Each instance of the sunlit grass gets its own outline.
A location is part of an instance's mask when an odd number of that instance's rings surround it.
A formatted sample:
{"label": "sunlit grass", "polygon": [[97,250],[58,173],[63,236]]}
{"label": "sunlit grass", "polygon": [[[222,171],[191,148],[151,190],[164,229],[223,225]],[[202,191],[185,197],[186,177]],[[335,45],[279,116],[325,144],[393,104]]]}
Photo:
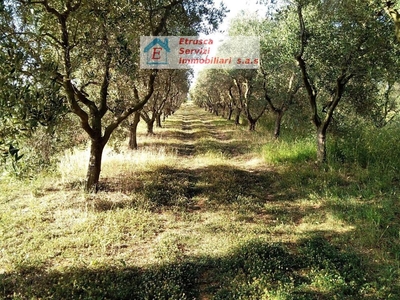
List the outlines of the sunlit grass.
{"label": "sunlit grass", "polygon": [[84,150],[80,149],[71,149],[66,151],[58,164],[58,170],[61,176],[62,181],[64,182],[82,180],[86,175],[89,157],[89,149]]}
{"label": "sunlit grass", "polygon": [[268,163],[276,164],[285,163],[301,163],[305,161],[311,160],[315,161],[316,157],[316,144],[315,139],[311,138],[296,140],[295,141],[279,140],[271,141],[263,146],[262,150],[263,156]]}
{"label": "sunlit grass", "polygon": [[[141,170],[155,166],[166,164],[172,164],[178,159],[175,151],[168,150],[166,147],[156,148],[147,148],[136,150],[131,150],[125,149],[121,151],[116,151],[112,148],[106,147],[103,153],[102,168],[101,176],[106,177],[119,175],[117,174],[127,172],[134,170]],[[87,171],[87,165],[89,157],[89,150],[74,149],[65,152],[58,165],[58,170],[61,176],[63,182],[69,182],[84,179]]]}

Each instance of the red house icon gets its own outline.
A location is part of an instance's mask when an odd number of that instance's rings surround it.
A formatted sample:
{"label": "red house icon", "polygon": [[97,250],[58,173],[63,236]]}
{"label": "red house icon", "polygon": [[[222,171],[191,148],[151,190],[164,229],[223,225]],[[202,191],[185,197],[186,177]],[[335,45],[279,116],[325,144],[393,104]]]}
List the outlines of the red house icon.
{"label": "red house icon", "polygon": [[154,65],[164,64],[168,64],[168,53],[171,51],[168,44],[168,38],[165,38],[163,42],[160,38],[154,38],[144,49],[144,51],[147,55],[146,62],[147,60],[147,64]]}

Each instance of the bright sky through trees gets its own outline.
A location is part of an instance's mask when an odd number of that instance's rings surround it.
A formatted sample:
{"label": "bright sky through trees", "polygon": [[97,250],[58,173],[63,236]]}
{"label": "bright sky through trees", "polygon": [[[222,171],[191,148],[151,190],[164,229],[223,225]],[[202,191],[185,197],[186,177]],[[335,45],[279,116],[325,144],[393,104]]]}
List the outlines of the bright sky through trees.
{"label": "bright sky through trees", "polygon": [[242,10],[248,12],[257,12],[261,16],[265,14],[267,7],[265,4],[260,4],[259,5],[258,0],[247,0],[243,1],[239,0],[223,0],[219,2],[223,2],[227,8],[228,8],[229,12],[224,20],[222,25],[220,27],[221,30],[224,31],[228,29],[229,23],[232,19],[236,17]]}
{"label": "bright sky through trees", "polygon": [[[237,0],[222,0],[218,3],[217,1],[216,6],[218,7],[220,3],[224,3],[229,11],[224,19],[222,24],[220,25],[218,30],[220,35],[228,35],[228,31],[231,20],[235,18],[239,14],[243,11],[250,13],[257,12],[259,16],[264,16],[267,10],[267,5],[263,4],[259,4],[259,0],[247,0],[243,1]],[[198,73],[202,68],[200,67],[194,67],[194,77],[193,84],[197,77]]]}

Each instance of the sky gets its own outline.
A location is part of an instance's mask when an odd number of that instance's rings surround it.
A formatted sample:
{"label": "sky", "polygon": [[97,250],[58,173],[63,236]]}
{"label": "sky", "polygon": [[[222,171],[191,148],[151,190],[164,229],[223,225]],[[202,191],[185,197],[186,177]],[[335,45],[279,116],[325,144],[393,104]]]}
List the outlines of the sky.
{"label": "sky", "polygon": [[[247,12],[258,12],[259,16],[264,16],[267,10],[266,5],[258,4],[259,0],[214,0],[217,8],[222,1],[229,11],[224,19],[222,24],[219,27],[218,31],[223,32],[227,35],[227,31],[229,27],[230,22],[243,10]],[[198,67],[194,67],[194,73],[193,84],[196,80],[199,72],[202,69]]]}
{"label": "sky", "polygon": [[[256,3],[260,0],[222,0],[219,2],[223,2],[230,12],[228,13],[221,26],[220,25],[220,30],[224,30],[228,29],[230,21],[239,14],[241,10],[252,12],[257,12],[261,15],[260,16],[265,14],[266,10],[266,5],[264,4],[258,4]],[[218,1],[215,2],[218,3]]]}

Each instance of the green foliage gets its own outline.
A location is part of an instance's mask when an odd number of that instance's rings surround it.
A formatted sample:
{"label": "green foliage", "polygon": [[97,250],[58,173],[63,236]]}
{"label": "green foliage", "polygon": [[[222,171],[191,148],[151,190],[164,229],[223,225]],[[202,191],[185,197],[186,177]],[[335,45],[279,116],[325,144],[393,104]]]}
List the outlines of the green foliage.
{"label": "green foliage", "polygon": [[[19,155],[19,153],[20,149],[16,148],[11,144],[9,144],[9,146],[7,150],[2,152],[2,157],[1,164],[5,169],[7,171],[17,176],[20,175],[19,164],[19,162],[24,155],[24,154]],[[11,165],[11,170],[10,168]]]}
{"label": "green foliage", "polygon": [[345,127],[341,131],[341,135],[333,137],[332,146],[332,150],[331,158],[333,162],[355,165],[360,168],[366,169],[372,182],[373,178],[380,179],[375,181],[374,185],[379,183],[389,187],[391,183],[399,180],[398,175],[400,172],[400,152],[397,146],[399,142],[398,130],[399,124],[395,123],[390,126],[378,129],[361,123],[357,126],[350,128]]}
{"label": "green foliage", "polygon": [[50,126],[39,126],[28,135],[18,135],[14,143],[18,143],[18,152],[24,154],[18,155],[14,150],[10,152],[6,144],[0,145],[3,155],[0,165],[4,170],[3,176],[8,175],[17,179],[23,179],[40,177],[45,173],[50,173],[54,171],[61,155],[67,149],[78,147],[86,146],[86,137],[78,134],[73,130],[74,126],[74,122],[66,116],[60,116],[55,123]]}

